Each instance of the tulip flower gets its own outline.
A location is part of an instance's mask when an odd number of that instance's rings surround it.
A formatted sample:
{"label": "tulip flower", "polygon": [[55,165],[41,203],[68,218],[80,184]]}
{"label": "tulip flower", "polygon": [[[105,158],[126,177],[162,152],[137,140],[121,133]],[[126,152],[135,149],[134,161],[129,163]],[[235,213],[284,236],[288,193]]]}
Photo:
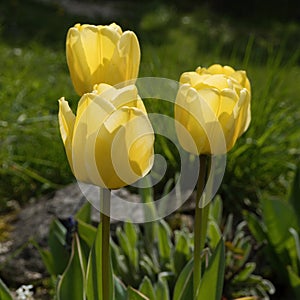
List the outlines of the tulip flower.
{"label": "tulip flower", "polygon": [[[175,118],[182,126],[176,126],[177,135],[182,146],[186,150],[195,154],[216,154],[225,153],[231,149],[235,144],[237,140],[247,129],[250,123],[251,118],[250,109],[250,99],[251,97],[250,84],[245,71],[236,71],[232,68],[228,66],[223,66],[215,64],[206,69],[199,67],[193,72],[186,72],[181,75],[180,81],[181,85],[177,95],[175,107]],[[224,142],[224,147],[218,145],[219,140]]]}
{"label": "tulip flower", "polygon": [[85,93],[91,92],[95,84],[105,83],[111,85],[115,85],[132,79],[136,79],[138,74],[140,59],[140,49],[138,40],[135,34],[131,31],[122,32],[122,29],[114,23],[106,26],[101,25],[97,26],[85,24],[83,25],[77,24],[73,27],[69,29],[66,40],[66,50],[67,62],[73,84],[77,93],[81,96]]}
{"label": "tulip flower", "polygon": [[63,141],[70,166],[77,180],[109,189],[113,189],[128,185],[136,181],[145,175],[151,169],[153,162],[153,153],[154,133],[143,103],[138,95],[136,85],[131,85],[118,89],[106,84],[95,85],[95,90],[82,96],[78,104],[76,117],[72,112],[67,102],[63,97],[59,101],[59,120],[61,136]]}

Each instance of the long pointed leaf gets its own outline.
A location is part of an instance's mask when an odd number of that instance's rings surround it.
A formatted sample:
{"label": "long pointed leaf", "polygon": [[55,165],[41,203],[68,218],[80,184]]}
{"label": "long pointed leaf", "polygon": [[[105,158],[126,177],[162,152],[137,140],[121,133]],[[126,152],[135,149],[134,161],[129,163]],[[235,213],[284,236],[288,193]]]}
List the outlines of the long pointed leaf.
{"label": "long pointed leaf", "polygon": [[1,279],[0,277],[0,299],[3,300],[13,300],[13,298],[11,294],[10,293],[9,289],[7,287]]}
{"label": "long pointed leaf", "polygon": [[155,293],[154,288],[150,280],[147,276],[145,276],[142,281],[142,282],[139,287],[139,291],[149,298],[151,300],[156,300],[156,296]]}
{"label": "long pointed leaf", "polygon": [[118,277],[114,275],[114,283],[115,299],[118,300],[127,300],[127,290],[125,286],[122,282]]}
{"label": "long pointed leaf", "polygon": [[193,299],[193,279],[192,277],[194,265],[193,264],[193,257],[186,265],[183,269],[178,278],[175,285],[173,299],[174,300]]}
{"label": "long pointed leaf", "polygon": [[162,274],[159,274],[158,282],[156,286],[156,299],[165,300],[169,300],[170,298],[168,285],[166,277],[165,278],[164,273],[160,273]]}
{"label": "long pointed leaf", "polygon": [[59,282],[57,290],[57,294],[58,300],[82,300],[86,299],[85,294],[84,284],[85,272],[84,273],[85,268],[85,264],[80,245],[79,239],[77,235],[75,235],[73,240],[72,247],[72,251],[69,263]]}
{"label": "long pointed leaf", "polygon": [[289,202],[294,209],[295,213],[297,214],[298,226],[300,227],[300,186],[300,166],[298,166],[297,171],[296,171],[293,183],[289,197]]}
{"label": "long pointed leaf", "polygon": [[150,300],[149,298],[144,295],[140,292],[131,287],[127,287],[129,288],[127,289],[128,295],[127,300]]}
{"label": "long pointed leaf", "polygon": [[223,285],[224,281],[225,263],[225,253],[224,240],[221,238],[214,252],[209,261],[208,267],[205,271],[202,279],[200,284],[199,291],[197,296],[197,300],[207,299],[212,300],[220,300],[222,296]]}
{"label": "long pointed leaf", "polygon": [[289,265],[288,267],[288,271],[291,287],[292,285],[293,291],[294,293],[298,300],[299,298],[300,300],[300,277],[296,274],[295,273]]}
{"label": "long pointed leaf", "polygon": [[92,211],[91,203],[87,201],[86,202],[80,209],[76,214],[75,217],[77,221],[80,220],[86,223],[90,224],[91,222],[91,209]]}

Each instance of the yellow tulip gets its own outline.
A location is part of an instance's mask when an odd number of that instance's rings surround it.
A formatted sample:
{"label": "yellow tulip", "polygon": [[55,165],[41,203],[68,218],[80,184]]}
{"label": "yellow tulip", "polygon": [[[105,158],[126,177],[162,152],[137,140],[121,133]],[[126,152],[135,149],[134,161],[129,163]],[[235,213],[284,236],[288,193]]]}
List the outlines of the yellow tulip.
{"label": "yellow tulip", "polygon": [[[195,154],[220,154],[229,151],[235,145],[236,141],[248,128],[251,120],[250,105],[251,91],[250,84],[245,71],[235,71],[232,67],[215,64],[206,69],[199,67],[193,72],[186,72],[181,75],[180,82],[181,84],[176,98],[175,109],[175,118],[178,122],[176,128],[179,141],[184,149]],[[217,142],[223,143],[224,147]]]}
{"label": "yellow tulip", "polygon": [[67,102],[63,97],[59,101],[59,120],[61,136],[64,144],[69,163],[75,177],[80,181],[111,189],[119,188],[123,186],[131,184],[139,179],[149,172],[153,163],[153,153],[154,133],[143,103],[138,94],[135,85],[131,85],[118,89],[106,84],[102,84],[94,86],[94,91],[83,95],[79,101],[76,116],[72,112]]}
{"label": "yellow tulip", "polygon": [[93,85],[103,83],[115,85],[131,79],[136,79],[139,71],[140,55],[140,49],[138,40],[134,32],[130,31],[122,32],[122,29],[114,23],[107,25],[97,25],[99,26],[85,24],[83,25],[77,24],[73,27],[69,29],[66,40],[66,50],[67,62],[74,87],[77,93],[81,96],[85,93],[92,92]]}

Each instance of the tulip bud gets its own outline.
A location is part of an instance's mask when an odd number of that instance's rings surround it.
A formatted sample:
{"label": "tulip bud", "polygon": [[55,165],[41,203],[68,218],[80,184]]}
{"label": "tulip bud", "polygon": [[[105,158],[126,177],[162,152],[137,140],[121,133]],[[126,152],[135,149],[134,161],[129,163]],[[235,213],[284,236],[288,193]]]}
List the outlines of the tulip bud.
{"label": "tulip bud", "polygon": [[[223,154],[230,150],[235,144],[237,139],[246,131],[249,126],[251,118],[250,107],[250,99],[251,97],[250,84],[245,71],[236,71],[232,68],[228,66],[213,65],[207,69],[199,67],[195,72],[187,72],[182,74],[180,80],[181,85],[178,92],[175,105],[175,118],[179,123],[176,127],[177,134],[182,147],[189,152],[196,154]],[[191,138],[195,142],[191,143]],[[222,147],[222,140],[224,145]]]}
{"label": "tulip bud", "polygon": [[147,174],[151,169],[153,162],[153,153],[154,133],[143,103],[138,95],[136,87],[132,85],[123,88],[117,89],[106,84],[99,84],[92,93],[84,94],[79,101],[76,116],[72,113],[67,101],[62,98],[59,101],[59,116],[60,130],[69,162],[72,170],[77,180],[88,183],[111,189],[119,188],[123,186],[131,184]]}
{"label": "tulip bud", "polygon": [[140,60],[140,49],[138,40],[135,34],[131,31],[122,32],[122,29],[117,25],[113,23],[106,26],[101,25],[97,26],[84,24],[84,25],[77,24],[73,27],[69,29],[66,40],[66,50],[67,62],[74,87],[77,93],[81,96],[85,93],[91,92],[95,84],[104,83],[114,85],[133,79],[137,78]]}

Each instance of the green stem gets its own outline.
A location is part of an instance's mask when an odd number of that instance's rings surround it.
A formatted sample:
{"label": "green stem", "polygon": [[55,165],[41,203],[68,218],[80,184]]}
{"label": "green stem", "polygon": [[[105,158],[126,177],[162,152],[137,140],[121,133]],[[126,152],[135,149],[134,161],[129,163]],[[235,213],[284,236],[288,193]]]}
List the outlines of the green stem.
{"label": "green stem", "polygon": [[206,237],[209,208],[209,204],[202,208],[200,201],[205,186],[206,180],[207,160],[207,156],[203,155],[200,155],[200,164],[198,181],[197,185],[196,204],[195,210],[194,231],[194,270],[193,279],[194,295],[194,299],[196,299],[201,280],[201,275],[202,271],[201,266],[201,254],[204,248]]}
{"label": "green stem", "polygon": [[110,299],[110,253],[109,249],[110,245],[110,215],[109,217],[110,209],[110,198],[111,194],[110,190],[106,189],[101,189],[101,202],[102,208],[100,212],[100,218],[102,225],[102,299]]}

